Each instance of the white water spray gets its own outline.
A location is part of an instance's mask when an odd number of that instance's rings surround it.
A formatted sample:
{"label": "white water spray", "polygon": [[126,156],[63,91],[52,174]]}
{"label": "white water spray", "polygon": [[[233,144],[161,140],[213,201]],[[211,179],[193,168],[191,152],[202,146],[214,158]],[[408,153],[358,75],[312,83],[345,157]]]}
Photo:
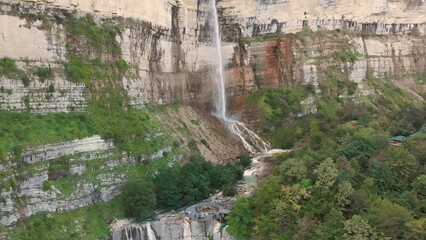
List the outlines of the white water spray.
{"label": "white water spray", "polygon": [[252,131],[246,127],[244,123],[238,121],[227,116],[226,102],[225,83],[221,41],[219,23],[217,12],[216,4],[216,0],[210,0],[212,10],[212,14],[210,18],[210,22],[213,27],[213,33],[214,37],[213,42],[216,47],[216,57],[217,61],[216,72],[214,78],[216,85],[216,94],[214,98],[215,108],[215,115],[223,122],[224,122],[231,131],[240,138],[244,146],[250,153],[254,154],[259,152],[263,152],[267,151],[270,146]]}
{"label": "white water spray", "polygon": [[141,240],[143,239],[142,228],[139,226],[135,225],[131,225],[124,228],[126,239],[127,240]]}
{"label": "white water spray", "polygon": [[156,238],[155,234],[153,230],[150,222],[147,222],[146,224],[146,228],[148,240],[156,240]]}

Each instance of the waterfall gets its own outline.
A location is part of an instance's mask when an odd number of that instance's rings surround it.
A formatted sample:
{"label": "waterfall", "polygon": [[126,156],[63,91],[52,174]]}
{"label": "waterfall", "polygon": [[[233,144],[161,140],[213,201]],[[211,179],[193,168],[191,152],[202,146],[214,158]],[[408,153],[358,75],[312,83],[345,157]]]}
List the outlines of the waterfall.
{"label": "waterfall", "polygon": [[214,76],[214,80],[216,85],[216,92],[214,98],[214,104],[215,110],[214,115],[220,119],[229,128],[231,132],[239,137],[242,142],[244,146],[250,153],[254,154],[260,152],[266,152],[269,148],[269,144],[265,142],[258,136],[241,122],[237,120],[227,116],[224,69],[222,51],[220,32],[219,22],[216,5],[216,0],[210,0],[212,10],[212,14],[210,18],[210,22],[213,27],[213,42],[216,48],[216,71]]}
{"label": "waterfall", "polygon": [[142,228],[139,226],[135,225],[131,225],[124,228],[124,229],[126,240],[141,240],[143,239],[142,235],[143,236]]}
{"label": "waterfall", "polygon": [[156,237],[154,232],[151,226],[151,223],[149,222],[146,223],[146,228],[148,240],[156,240]]}

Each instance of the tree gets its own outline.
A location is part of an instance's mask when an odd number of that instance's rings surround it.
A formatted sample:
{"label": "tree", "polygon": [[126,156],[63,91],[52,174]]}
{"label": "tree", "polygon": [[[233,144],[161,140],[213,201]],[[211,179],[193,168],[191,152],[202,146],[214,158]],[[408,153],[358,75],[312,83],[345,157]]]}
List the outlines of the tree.
{"label": "tree", "polygon": [[421,129],[422,125],[426,123],[426,108],[418,108],[415,106],[411,104],[407,104],[400,108],[402,109],[396,114],[396,118],[401,118],[402,116],[405,123],[406,124],[411,124],[416,130]]}
{"label": "tree", "polygon": [[344,181],[339,185],[338,192],[336,196],[338,205],[339,207],[343,208],[351,203],[351,198],[354,192],[354,190],[350,182]]}
{"label": "tree", "polygon": [[192,162],[186,164],[180,169],[179,174],[179,186],[181,190],[183,198],[183,203],[191,203],[195,201],[200,200],[204,198],[207,198],[210,192],[210,182],[207,173],[199,170],[201,166]]}
{"label": "tree", "polygon": [[281,187],[281,183],[278,181],[276,177],[272,177],[267,181],[261,183],[260,187],[255,191],[251,200],[252,210],[254,216],[258,216],[267,212],[271,211],[272,207],[272,203],[274,200],[279,198],[281,194],[280,191]]}
{"label": "tree", "polygon": [[238,240],[243,240],[250,239],[250,235],[253,224],[253,220],[250,212],[250,208],[248,199],[244,198],[238,198],[230,213],[226,219],[229,226],[226,230]]}
{"label": "tree", "polygon": [[421,167],[416,158],[407,150],[403,147],[397,147],[399,148],[392,147],[377,156],[373,165],[372,174],[381,189],[386,190],[398,191],[402,191],[408,188],[409,184],[413,181],[421,168]]}
{"label": "tree", "polygon": [[405,226],[411,231],[409,231],[404,234],[404,238],[407,239],[426,239],[426,217],[424,217],[417,220],[413,220],[406,223]]}
{"label": "tree", "polygon": [[417,194],[420,198],[425,198],[426,196],[426,176],[425,174],[421,174],[423,175],[418,176],[415,180],[411,185],[413,188],[413,189]]}
{"label": "tree", "polygon": [[179,178],[177,170],[173,168],[167,168],[167,169],[160,171],[158,175],[154,179],[155,188],[155,192],[157,197],[159,207],[166,208],[171,208],[180,206],[182,202],[182,198],[181,189],[179,185]]}
{"label": "tree", "polygon": [[350,141],[346,146],[344,150],[344,152],[345,156],[349,158],[353,158],[358,156],[362,154],[364,154],[368,157],[370,157],[375,154],[379,150],[381,146],[380,145],[379,139],[377,139],[377,137],[369,135],[361,134],[363,135],[360,134],[353,136]]}
{"label": "tree", "polygon": [[354,213],[359,213],[365,211],[369,208],[371,207],[372,203],[364,189],[357,189],[353,194],[351,201],[352,202],[351,207],[351,212]]}
{"label": "tree", "polygon": [[121,196],[122,198],[122,204],[124,207],[124,212],[126,217],[138,219],[144,219],[150,216],[155,209],[157,203],[155,195],[153,183],[149,180],[144,180],[140,181],[134,181],[126,183],[123,187]]}
{"label": "tree", "polygon": [[239,159],[238,164],[240,165],[244,168],[248,168],[251,164],[252,162],[252,158],[251,160],[250,156],[242,155],[244,156],[240,156]]}
{"label": "tree", "polygon": [[376,234],[366,220],[364,220],[361,216],[357,215],[355,215],[350,219],[346,221],[345,220],[344,226],[345,234],[344,232],[343,238],[346,240],[372,240],[379,239],[378,235]]}
{"label": "tree", "polygon": [[[409,140],[407,148],[416,158],[421,165],[426,165],[426,140],[424,139],[411,139],[413,140]],[[424,133],[423,133],[426,137],[426,127],[424,127]]]}
{"label": "tree", "polygon": [[328,158],[321,163],[320,163],[318,167],[314,170],[314,174],[316,174],[317,178],[316,183],[315,181],[315,186],[323,191],[327,191],[328,189],[332,187],[337,178],[338,174],[338,172],[331,158]]}
{"label": "tree", "polygon": [[333,208],[329,214],[325,216],[324,221],[315,229],[314,234],[314,238],[312,239],[325,240],[336,240],[343,239],[344,229],[344,218],[342,212],[339,211]]}
{"label": "tree", "polygon": [[397,179],[401,180],[403,179],[409,182],[413,181],[418,169],[421,168],[417,160],[409,151],[404,148],[392,148],[385,154],[385,164],[389,166]]}
{"label": "tree", "polygon": [[298,184],[291,186],[283,186],[279,192],[280,196],[272,201],[270,210],[261,214],[259,218],[256,218],[256,226],[253,230],[256,239],[275,239],[295,233],[298,222],[299,216],[302,206],[302,201],[306,199],[310,196],[308,192]]}
{"label": "tree", "polygon": [[408,222],[414,220],[409,210],[397,204],[395,204],[385,198],[384,200],[370,210],[371,214],[372,222],[376,225],[379,230],[385,234],[393,239],[401,239],[408,230],[408,228],[404,225]]}
{"label": "tree", "polygon": [[283,179],[283,182],[292,183],[292,184],[297,183],[306,177],[307,172],[307,168],[302,160],[298,160],[294,158],[290,158],[280,164],[278,170],[280,174]]}

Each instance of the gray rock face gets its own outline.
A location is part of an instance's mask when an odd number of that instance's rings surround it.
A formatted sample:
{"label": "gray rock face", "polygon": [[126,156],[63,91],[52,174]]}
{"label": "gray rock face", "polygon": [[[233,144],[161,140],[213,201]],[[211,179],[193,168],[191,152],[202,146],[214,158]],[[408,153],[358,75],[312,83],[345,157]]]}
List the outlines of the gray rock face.
{"label": "gray rock face", "polygon": [[41,161],[54,159],[63,156],[79,153],[94,152],[98,152],[113,149],[113,143],[102,140],[100,136],[95,136],[87,138],[81,139],[77,139],[72,141],[55,144],[46,145],[39,147],[28,149],[24,151],[23,156],[23,161],[30,164],[35,163]]}
{"label": "gray rock face", "polygon": [[[160,104],[179,102],[191,102],[203,107],[211,106],[212,82],[210,71],[213,51],[209,27],[206,21],[209,14],[208,1],[171,1],[165,0],[155,1],[147,0],[132,2],[126,1],[74,0],[30,1],[0,0],[0,57],[10,57],[18,62],[18,66],[32,73],[37,66],[49,66],[62,68],[61,61],[66,61],[66,50],[67,38],[62,24],[53,22],[49,29],[43,28],[42,21],[29,21],[16,16],[29,10],[39,14],[44,10],[54,12],[75,10],[82,13],[90,13],[98,17],[122,16],[125,20],[117,22],[124,28],[122,36],[118,39],[122,49],[122,58],[134,67],[135,75],[122,78],[120,83],[128,93],[132,105],[142,107],[147,103]],[[242,36],[251,37],[259,35],[300,32],[306,24],[314,31],[322,29],[342,29],[369,34],[404,35],[412,32],[420,34],[426,32],[426,5],[424,1],[386,0],[363,0],[346,2],[333,0],[238,0],[225,0],[218,3],[224,43],[224,58],[227,66],[234,66],[228,70],[227,77],[239,82],[238,86],[229,83],[227,91],[229,95],[238,96],[254,89],[253,70],[235,62],[237,53],[234,48]],[[0,95],[0,108],[15,110],[30,110],[35,113],[78,111],[85,111],[88,97],[84,93],[85,85],[66,81],[64,77],[59,74],[52,81],[40,82],[35,75],[26,88],[21,82],[3,78],[0,79],[0,83],[4,90]],[[390,64],[383,55],[378,62],[367,61],[374,68],[383,68]],[[353,77],[359,78],[362,68],[368,65],[358,62],[355,66]],[[305,75],[309,75],[310,65],[301,68]],[[55,92],[47,91],[50,85],[54,86]],[[239,81],[249,77],[251,81]],[[246,76],[240,76],[235,72],[240,72]]]}
{"label": "gray rock face", "polygon": [[[110,171],[128,164],[134,164],[137,162],[135,158],[124,155],[116,157],[113,156],[114,147],[112,142],[105,141],[98,136],[95,136],[56,144],[51,144],[25,150],[23,160],[28,165],[28,170],[13,174],[1,181],[11,181],[16,178],[21,180],[16,182],[16,186],[0,190],[0,225],[10,225],[17,221],[19,217],[27,217],[40,212],[64,211],[78,208],[102,202],[108,201],[119,194],[121,185],[128,179],[124,172],[116,171]],[[52,173],[49,167],[53,162],[51,161],[64,156],[71,157],[69,169],[65,168],[64,173],[68,180],[61,180],[61,176],[52,178]],[[97,161],[103,164],[99,169],[105,172],[96,174],[94,180],[90,181],[80,177],[92,169],[88,169],[86,164],[92,161]],[[149,156],[145,156],[143,159],[155,160],[163,156],[163,153],[173,151],[172,147],[167,146]],[[57,181],[66,181],[67,188],[63,189],[55,185]],[[9,171],[14,166],[8,166],[5,170]]]}
{"label": "gray rock face", "polygon": [[[21,81],[8,79],[0,76],[0,84],[3,90],[4,91],[0,91],[0,108],[17,111],[24,110],[30,110],[35,113],[44,114],[51,112],[65,112],[76,111],[80,112],[86,110],[86,98],[83,92],[85,85],[74,83],[58,78],[53,81],[49,81],[41,82],[36,80],[31,82],[26,88]],[[48,92],[49,86],[53,86],[55,92]]]}
{"label": "gray rock face", "polygon": [[18,216],[15,208],[13,199],[12,198],[12,191],[8,191],[10,192],[0,192],[0,198],[4,201],[0,202],[0,210],[1,208],[0,217],[0,224],[3,225],[9,225],[10,223],[15,222],[18,220]]}

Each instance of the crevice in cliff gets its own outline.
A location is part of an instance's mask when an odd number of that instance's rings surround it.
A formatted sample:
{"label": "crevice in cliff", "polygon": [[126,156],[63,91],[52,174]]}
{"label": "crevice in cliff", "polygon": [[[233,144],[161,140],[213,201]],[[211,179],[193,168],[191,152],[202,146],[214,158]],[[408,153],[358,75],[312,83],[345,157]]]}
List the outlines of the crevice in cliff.
{"label": "crevice in cliff", "polygon": [[172,23],[171,27],[171,31],[172,47],[171,51],[173,55],[173,71],[177,73],[181,72],[181,68],[185,68],[185,60],[184,53],[182,49],[182,39],[180,27],[180,19],[179,15],[180,3],[178,0],[176,3],[178,5],[172,5],[171,22]]}

